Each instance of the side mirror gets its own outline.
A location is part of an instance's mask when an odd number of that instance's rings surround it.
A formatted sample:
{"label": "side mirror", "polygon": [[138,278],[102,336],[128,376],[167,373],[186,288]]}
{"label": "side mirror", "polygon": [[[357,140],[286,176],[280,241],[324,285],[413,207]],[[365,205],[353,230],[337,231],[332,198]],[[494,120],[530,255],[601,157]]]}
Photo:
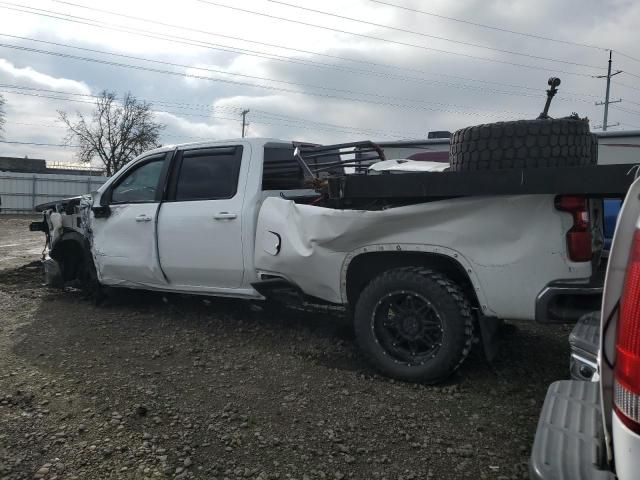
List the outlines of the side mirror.
{"label": "side mirror", "polygon": [[91,208],[91,209],[94,214],[95,218],[106,218],[110,216],[111,210],[110,212],[110,207],[107,205],[102,205],[98,206],[95,206]]}
{"label": "side mirror", "polygon": [[103,192],[101,196],[100,197],[99,202],[100,206],[108,206],[110,200],[111,194],[110,190],[106,190],[108,191]]}

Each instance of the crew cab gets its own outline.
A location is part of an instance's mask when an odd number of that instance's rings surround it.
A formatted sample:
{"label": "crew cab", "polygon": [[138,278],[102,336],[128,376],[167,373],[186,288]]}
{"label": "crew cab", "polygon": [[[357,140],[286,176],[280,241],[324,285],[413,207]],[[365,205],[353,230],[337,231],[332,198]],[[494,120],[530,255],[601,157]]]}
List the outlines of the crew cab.
{"label": "crew cab", "polygon": [[[254,138],[168,146],[147,152],[129,163],[91,195],[41,206],[44,218],[31,227],[46,232],[49,248],[45,266],[50,284],[77,281],[88,290],[116,287],[321,305],[344,310],[353,318],[357,341],[367,358],[383,373],[407,381],[437,382],[452,373],[466,357],[474,339],[480,336],[487,345],[498,319],[570,320],[578,302],[599,302],[601,290],[594,281],[602,245],[602,200],[588,194],[591,182],[602,195],[625,189],[614,187],[599,170],[563,173],[568,181],[553,178],[554,173],[523,170],[473,176],[471,172],[378,172],[369,168],[363,175],[353,160],[341,160],[345,145],[309,147],[282,140]],[[379,199],[334,203],[330,192],[333,179],[345,177],[368,178],[377,185],[393,180],[429,182],[402,189],[402,194],[417,189],[411,198],[385,199],[382,191]],[[367,142],[353,145],[356,158],[379,149]],[[321,175],[310,182],[305,174],[312,163]],[[304,162],[299,149],[307,149]],[[376,192],[365,186],[367,195]]]}
{"label": "crew cab", "polygon": [[[610,253],[601,308],[595,316],[599,325],[596,341],[597,370],[588,382],[580,379],[557,381],[550,386],[541,413],[530,462],[530,477],[536,480],[608,479],[631,480],[640,477],[640,180],[636,180],[630,189],[621,209]],[[584,324],[594,318],[590,316],[580,321]]]}

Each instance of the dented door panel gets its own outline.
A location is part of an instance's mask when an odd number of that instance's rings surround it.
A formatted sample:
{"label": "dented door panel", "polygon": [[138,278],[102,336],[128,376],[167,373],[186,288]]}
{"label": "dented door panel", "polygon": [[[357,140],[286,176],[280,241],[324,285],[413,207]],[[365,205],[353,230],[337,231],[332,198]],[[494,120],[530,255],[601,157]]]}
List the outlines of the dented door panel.
{"label": "dented door panel", "polygon": [[102,283],[109,285],[134,286],[158,286],[166,283],[159,267],[156,244],[156,226],[158,203],[145,203],[141,204],[126,204],[110,206],[111,214],[106,218],[92,218],[93,248],[93,253],[99,278]]}

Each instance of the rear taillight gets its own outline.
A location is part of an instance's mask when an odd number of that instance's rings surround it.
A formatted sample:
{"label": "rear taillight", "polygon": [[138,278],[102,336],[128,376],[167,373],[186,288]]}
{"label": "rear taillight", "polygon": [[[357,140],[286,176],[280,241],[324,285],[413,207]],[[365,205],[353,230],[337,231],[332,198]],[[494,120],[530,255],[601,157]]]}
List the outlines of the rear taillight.
{"label": "rear taillight", "polygon": [[624,286],[620,304],[620,310],[617,324],[616,341],[616,355],[614,393],[614,408],[622,422],[635,432],[640,433],[640,230],[635,230],[628,262]]}
{"label": "rear taillight", "polygon": [[567,249],[569,259],[575,262],[583,262],[590,261],[592,257],[592,240],[589,225],[588,203],[586,197],[580,196],[558,196],[555,203],[556,209],[571,214],[573,218],[573,225],[566,235]]}

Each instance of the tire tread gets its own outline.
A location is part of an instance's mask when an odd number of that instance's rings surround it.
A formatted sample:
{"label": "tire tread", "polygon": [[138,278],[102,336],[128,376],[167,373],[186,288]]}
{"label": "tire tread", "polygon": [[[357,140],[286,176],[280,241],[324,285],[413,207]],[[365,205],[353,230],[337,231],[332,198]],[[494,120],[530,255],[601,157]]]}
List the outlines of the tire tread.
{"label": "tire tread", "polygon": [[[433,292],[433,295],[446,296],[456,304],[458,312],[464,323],[462,335],[455,350],[457,354],[451,357],[440,373],[432,377],[418,379],[425,383],[435,383],[447,377],[459,367],[469,354],[473,340],[473,331],[474,317],[471,306],[465,294],[459,285],[440,272],[426,267],[411,266],[388,270],[372,280],[363,291],[356,307],[356,315],[358,315],[358,308],[361,300],[368,301],[367,296],[382,285],[399,281],[404,281],[412,277],[419,277],[419,282],[428,279],[439,287],[439,291]],[[375,367],[383,371],[387,375],[397,379],[407,381],[416,380],[407,378],[385,369],[379,363],[373,354],[361,340],[362,336],[358,334],[358,329],[363,327],[356,322],[356,337],[367,361]]]}
{"label": "tire tread", "polygon": [[573,118],[522,120],[472,126],[455,132],[451,141],[449,158],[451,171],[495,170],[519,168],[545,168],[595,165],[597,161],[597,138],[589,132],[588,120]]}

